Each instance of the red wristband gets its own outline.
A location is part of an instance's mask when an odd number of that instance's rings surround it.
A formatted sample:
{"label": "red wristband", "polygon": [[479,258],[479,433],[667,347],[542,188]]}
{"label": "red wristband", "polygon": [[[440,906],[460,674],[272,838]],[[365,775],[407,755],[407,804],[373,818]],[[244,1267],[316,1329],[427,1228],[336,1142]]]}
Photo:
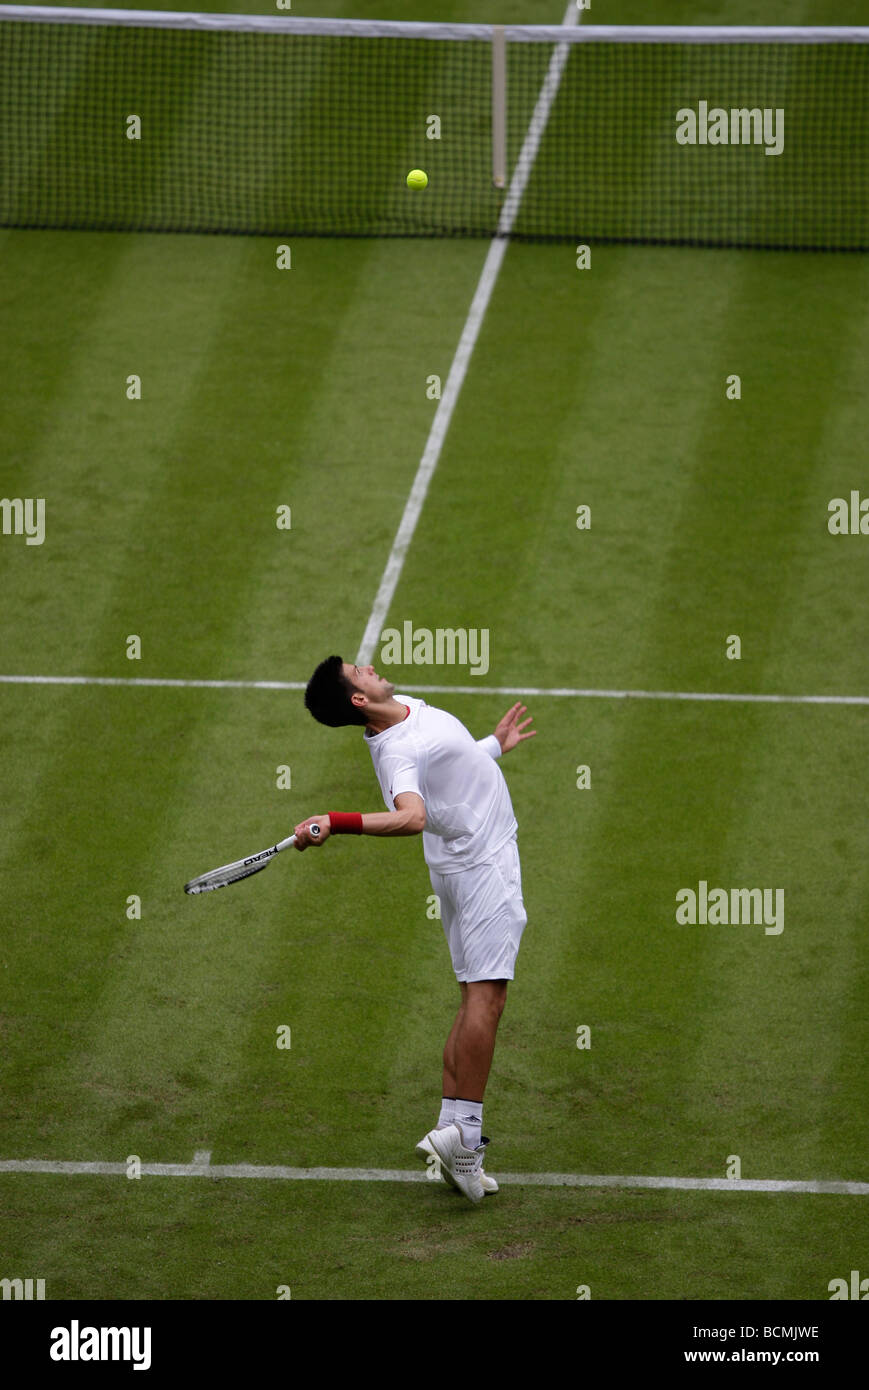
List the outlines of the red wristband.
{"label": "red wristband", "polygon": [[332,834],[363,834],[363,821],[361,813],[345,813],[329,812],[330,830]]}

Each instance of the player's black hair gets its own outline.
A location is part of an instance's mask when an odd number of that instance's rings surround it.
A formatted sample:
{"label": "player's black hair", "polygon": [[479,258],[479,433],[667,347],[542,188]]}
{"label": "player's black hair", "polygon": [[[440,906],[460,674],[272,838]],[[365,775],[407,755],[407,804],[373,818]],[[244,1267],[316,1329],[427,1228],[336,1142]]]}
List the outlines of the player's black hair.
{"label": "player's black hair", "polygon": [[321,662],[308,682],[305,694],[305,704],[310,713],[321,723],[329,727],[341,727],[351,725],[365,726],[368,722],[364,711],[351,703],[351,696],[354,692],[354,687],[343,674],[343,659],[334,654]]}

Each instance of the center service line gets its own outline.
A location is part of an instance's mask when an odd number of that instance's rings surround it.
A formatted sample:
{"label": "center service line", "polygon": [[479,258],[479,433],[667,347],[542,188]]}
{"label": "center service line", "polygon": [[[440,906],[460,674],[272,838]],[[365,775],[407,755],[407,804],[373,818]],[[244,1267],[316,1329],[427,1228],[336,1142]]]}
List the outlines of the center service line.
{"label": "center service line", "polygon": [[[506,251],[509,237],[560,83],[569,48],[566,42],[555,47],[500,215],[496,235],[492,240],[450,371],[383,575],[356,659],[358,665],[369,664],[394,595],[427,493],[480,330]],[[561,27],[574,27],[581,19],[574,0],[570,0]]]}

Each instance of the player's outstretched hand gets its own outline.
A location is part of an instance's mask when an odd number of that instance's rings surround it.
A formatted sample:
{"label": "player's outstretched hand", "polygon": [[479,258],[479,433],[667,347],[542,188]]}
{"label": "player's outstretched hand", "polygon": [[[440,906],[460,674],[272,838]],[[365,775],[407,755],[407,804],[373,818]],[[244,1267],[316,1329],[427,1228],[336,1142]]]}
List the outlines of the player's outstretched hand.
{"label": "player's outstretched hand", "polygon": [[309,847],[322,844],[330,835],[330,820],[328,815],[311,817],[294,827],[294,833],[296,837],[294,847],[298,850],[303,850]]}
{"label": "player's outstretched hand", "polygon": [[537,731],[533,730],[523,732],[532,721],[531,715],[523,721],[522,717],[526,712],[526,707],[518,701],[505,715],[498,724],[494,732],[500,744],[503,752],[511,751],[518,743],[535,735]]}

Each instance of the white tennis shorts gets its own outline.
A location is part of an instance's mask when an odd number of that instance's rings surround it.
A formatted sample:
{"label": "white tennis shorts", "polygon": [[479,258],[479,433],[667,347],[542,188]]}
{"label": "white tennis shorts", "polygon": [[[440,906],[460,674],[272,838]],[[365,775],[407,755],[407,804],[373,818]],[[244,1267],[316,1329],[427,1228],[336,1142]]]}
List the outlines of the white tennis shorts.
{"label": "white tennis shorts", "polygon": [[509,841],[487,862],[470,869],[446,875],[429,870],[432,887],[440,902],[441,918],[457,980],[465,983],[493,979],[513,979],[515,962],[527,918],[523,904],[518,844],[514,839]]}

